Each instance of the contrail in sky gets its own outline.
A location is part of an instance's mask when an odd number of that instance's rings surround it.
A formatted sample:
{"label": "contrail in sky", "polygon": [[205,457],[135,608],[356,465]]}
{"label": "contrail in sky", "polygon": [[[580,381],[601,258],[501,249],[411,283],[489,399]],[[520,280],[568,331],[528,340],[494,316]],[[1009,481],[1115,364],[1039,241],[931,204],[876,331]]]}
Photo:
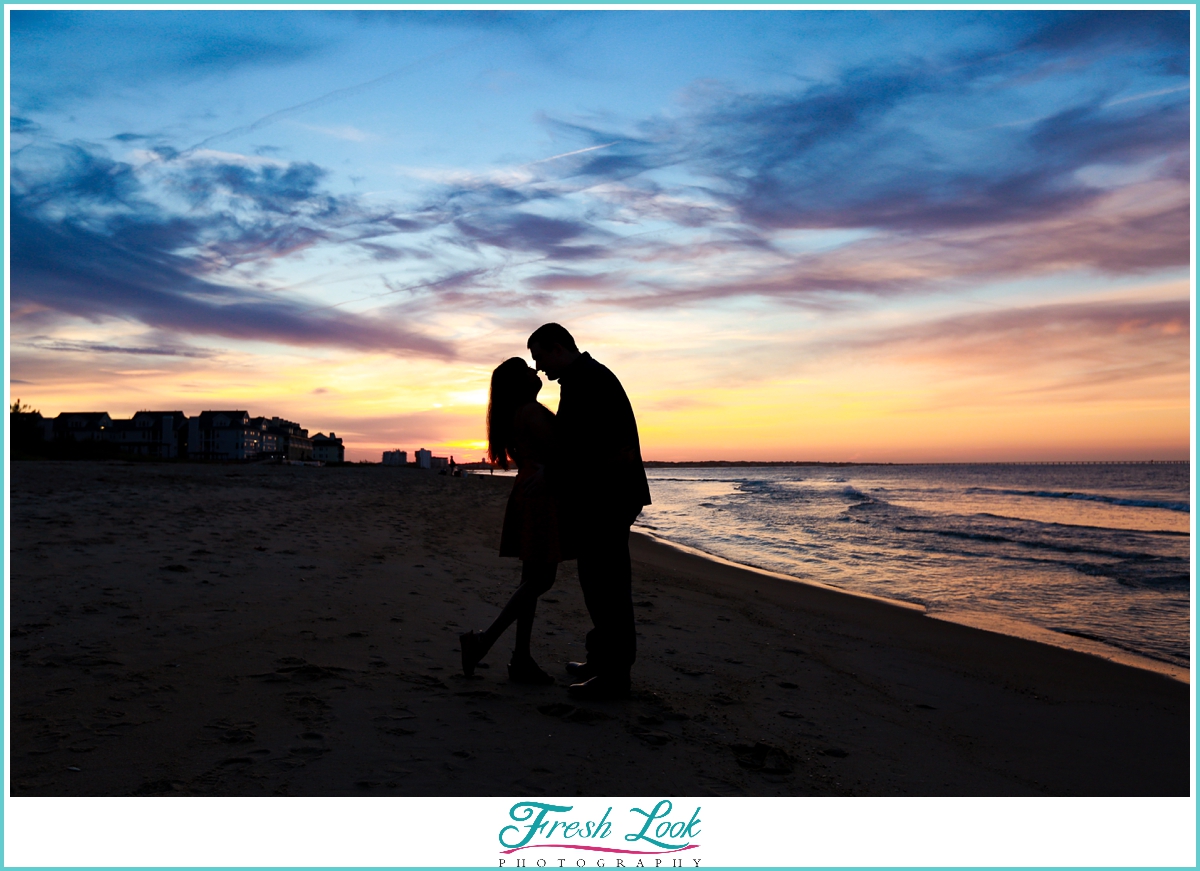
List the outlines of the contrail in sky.
{"label": "contrail in sky", "polygon": [[242,135],[258,130],[294,114],[318,107],[358,93],[472,47],[485,37],[480,37],[464,44],[446,49],[381,76],[363,83],[339,89],[305,102],[273,112],[247,125],[213,135],[183,151],[179,156],[184,157],[219,140]]}
{"label": "contrail in sky", "polygon": [[[1101,104],[1101,108],[1108,108],[1126,103],[1132,102],[1189,90],[1191,84],[1184,84],[1179,86],[1131,95],[1117,99]],[[1052,116],[1044,115],[1014,121],[991,125],[983,128],[975,128],[965,132],[972,132],[1033,124]]]}
{"label": "contrail in sky", "polygon": [[1165,89],[1142,93],[1114,100],[1104,104],[1105,108],[1125,103],[1149,98],[1188,90],[1190,89],[1190,84],[1184,84],[1179,86]]}
{"label": "contrail in sky", "polygon": [[531,166],[552,161],[571,156],[605,148],[612,147],[616,142],[587,147],[537,160],[527,163],[521,166]]}

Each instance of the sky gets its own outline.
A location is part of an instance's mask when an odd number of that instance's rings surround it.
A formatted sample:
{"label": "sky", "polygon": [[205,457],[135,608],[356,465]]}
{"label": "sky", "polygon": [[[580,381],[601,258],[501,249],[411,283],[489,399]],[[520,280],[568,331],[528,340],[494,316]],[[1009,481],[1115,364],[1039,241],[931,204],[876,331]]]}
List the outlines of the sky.
{"label": "sky", "polygon": [[[645,459],[924,462],[1188,458],[1190,417],[1190,25],[1187,11],[719,11],[57,10],[9,12],[9,393],[44,413],[243,409],[343,437],[349,460],[379,460],[382,450],[429,448],[467,462],[483,456],[489,373],[544,322],[558,322],[622,380],[637,415]],[[555,409],[558,385],[549,382],[541,399]]]}

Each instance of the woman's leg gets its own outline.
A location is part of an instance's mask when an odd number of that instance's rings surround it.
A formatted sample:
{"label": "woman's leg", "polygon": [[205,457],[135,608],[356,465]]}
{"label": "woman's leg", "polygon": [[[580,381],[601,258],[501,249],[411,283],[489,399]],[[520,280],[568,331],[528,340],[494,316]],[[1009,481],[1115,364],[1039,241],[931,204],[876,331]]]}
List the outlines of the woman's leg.
{"label": "woman's leg", "polygon": [[535,613],[537,598],[550,589],[554,582],[558,564],[553,562],[545,563],[524,561],[522,567],[522,577],[520,585],[492,624],[480,636],[479,659],[487,652],[512,622],[518,621],[516,649],[518,654],[528,658],[533,618]]}
{"label": "woman's leg", "polygon": [[538,598],[552,587],[556,575],[557,563],[538,563],[524,562],[522,573],[522,588],[528,586],[533,593],[527,600],[527,605],[517,613],[517,626],[513,660],[531,659],[530,646],[532,627]]}

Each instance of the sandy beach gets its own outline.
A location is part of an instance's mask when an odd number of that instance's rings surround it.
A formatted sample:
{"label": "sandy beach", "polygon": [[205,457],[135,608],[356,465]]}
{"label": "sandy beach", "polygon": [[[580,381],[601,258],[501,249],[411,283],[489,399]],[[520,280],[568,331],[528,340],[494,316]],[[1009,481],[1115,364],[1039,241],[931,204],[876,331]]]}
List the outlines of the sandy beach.
{"label": "sandy beach", "polygon": [[566,694],[562,662],[581,657],[588,620],[571,562],[539,608],[533,654],[561,683],[550,688],[509,685],[504,672],[512,635],[502,638],[474,679],[459,674],[458,634],[488,625],[518,581],[519,562],[495,555],[510,480],[485,476],[453,478],[413,469],[363,465],[332,468],[106,462],[12,463],[10,563],[11,775],[13,796],[204,795],[954,795],[1181,796],[1189,790],[1189,686],[1181,680],[1077,652],[929,618],[918,610],[790,581],[696,556],[636,534],[632,547],[640,649],[630,701],[575,705]]}

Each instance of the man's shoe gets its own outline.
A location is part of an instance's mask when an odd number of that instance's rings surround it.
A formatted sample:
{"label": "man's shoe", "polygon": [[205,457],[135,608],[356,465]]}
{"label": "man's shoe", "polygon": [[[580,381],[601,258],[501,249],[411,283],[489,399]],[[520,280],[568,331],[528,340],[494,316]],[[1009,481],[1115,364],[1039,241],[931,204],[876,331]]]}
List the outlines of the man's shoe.
{"label": "man's shoe", "polygon": [[588,661],[580,662],[572,661],[566,663],[566,673],[580,681],[585,681],[599,674],[594,667]]}
{"label": "man's shoe", "polygon": [[568,687],[568,693],[571,698],[583,701],[605,701],[629,698],[630,692],[630,684],[628,679],[619,679],[603,675],[597,675],[581,683],[573,684]]}

